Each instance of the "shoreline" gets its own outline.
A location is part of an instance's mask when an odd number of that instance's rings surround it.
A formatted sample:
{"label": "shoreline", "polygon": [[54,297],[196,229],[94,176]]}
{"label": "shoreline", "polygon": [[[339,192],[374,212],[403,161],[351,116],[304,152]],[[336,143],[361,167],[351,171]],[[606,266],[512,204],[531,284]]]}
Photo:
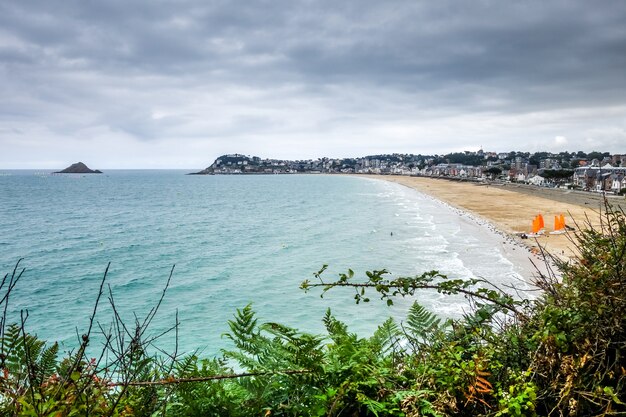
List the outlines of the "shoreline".
{"label": "shoreline", "polygon": [[[506,257],[519,268],[520,273],[529,283],[539,274],[547,275],[556,273],[553,262],[545,263],[551,257],[564,261],[572,260],[578,255],[574,233],[570,231],[560,235],[551,235],[553,217],[563,213],[568,226],[584,225],[589,219],[597,219],[600,206],[594,207],[571,204],[554,200],[541,196],[532,195],[496,185],[480,185],[476,183],[451,181],[443,179],[415,177],[369,175],[358,175],[358,177],[391,182],[410,188],[449,207],[460,216],[467,218],[486,230],[500,237],[499,248]],[[545,234],[536,238],[521,239],[521,233],[529,233],[533,217],[541,213],[545,219]],[[545,259],[543,252],[549,254]]]}
{"label": "shoreline", "polygon": [[[575,245],[572,241],[573,233],[569,232],[558,235],[552,235],[552,219],[559,214],[565,215],[567,225],[577,229],[576,225],[583,225],[588,219],[595,219],[601,207],[583,206],[558,201],[541,196],[518,192],[513,188],[465,182],[458,182],[435,178],[392,176],[362,175],[362,177],[396,183],[430,196],[447,204],[456,209],[468,212],[484,221],[490,223],[505,236],[515,240],[532,250],[540,247],[555,256],[570,258],[576,255]],[[545,220],[545,233],[537,238],[520,239],[521,233],[529,233],[532,220],[536,214],[542,214]]]}

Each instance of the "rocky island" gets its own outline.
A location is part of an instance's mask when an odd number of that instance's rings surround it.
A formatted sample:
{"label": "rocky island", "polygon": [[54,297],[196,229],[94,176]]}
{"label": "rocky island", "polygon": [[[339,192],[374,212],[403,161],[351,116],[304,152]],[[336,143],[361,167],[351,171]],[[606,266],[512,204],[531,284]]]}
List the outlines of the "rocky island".
{"label": "rocky island", "polygon": [[55,172],[56,173],[60,173],[81,174],[99,174],[103,173],[99,170],[92,170],[85,165],[84,163],[80,162],[76,163],[75,163],[61,171]]}

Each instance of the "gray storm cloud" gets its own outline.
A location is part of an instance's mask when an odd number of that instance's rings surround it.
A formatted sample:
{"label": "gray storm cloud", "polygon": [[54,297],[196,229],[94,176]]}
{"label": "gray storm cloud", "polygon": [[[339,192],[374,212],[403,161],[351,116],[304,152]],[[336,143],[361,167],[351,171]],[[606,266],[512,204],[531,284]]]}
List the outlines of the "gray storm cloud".
{"label": "gray storm cloud", "polygon": [[[0,168],[63,166],[74,156],[96,159],[100,167],[202,167],[221,152],[238,152],[275,157],[359,156],[374,152],[443,153],[463,149],[524,150],[552,150],[564,145],[570,150],[603,150],[626,153],[626,3],[573,1],[477,2],[438,1],[356,2],[216,2],[194,1],[166,2],[25,2],[9,0],[0,4],[0,147]],[[111,148],[112,143],[134,155],[135,160]]]}

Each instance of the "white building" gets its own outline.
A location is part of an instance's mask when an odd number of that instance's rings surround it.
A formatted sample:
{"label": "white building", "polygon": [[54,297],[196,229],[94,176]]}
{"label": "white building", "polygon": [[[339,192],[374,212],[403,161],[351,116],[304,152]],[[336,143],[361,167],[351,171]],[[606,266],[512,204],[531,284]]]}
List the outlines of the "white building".
{"label": "white building", "polygon": [[528,183],[532,185],[538,186],[542,186],[546,183],[545,178],[538,175],[536,175],[528,179]]}

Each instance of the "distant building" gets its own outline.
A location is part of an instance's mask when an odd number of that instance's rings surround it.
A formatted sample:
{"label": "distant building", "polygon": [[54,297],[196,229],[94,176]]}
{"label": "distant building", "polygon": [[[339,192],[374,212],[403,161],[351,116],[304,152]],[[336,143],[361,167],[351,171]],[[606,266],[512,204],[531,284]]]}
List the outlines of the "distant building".
{"label": "distant building", "polygon": [[626,155],[619,155],[615,154],[617,155],[613,155],[611,159],[611,162],[613,166],[618,166],[622,167],[626,166]]}
{"label": "distant building", "polygon": [[545,178],[539,175],[536,175],[528,179],[528,183],[532,185],[538,186],[542,186],[546,183]]}
{"label": "distant building", "polygon": [[540,161],[539,169],[556,169],[560,168],[558,161],[555,159],[549,158],[545,158]]}
{"label": "distant building", "polygon": [[601,192],[604,191],[609,191],[618,192],[622,189],[617,189],[618,185],[620,187],[624,176],[626,176],[626,167],[615,167],[609,164],[606,164],[602,166],[589,166],[579,167],[574,170],[573,181],[575,185],[585,190]]}

